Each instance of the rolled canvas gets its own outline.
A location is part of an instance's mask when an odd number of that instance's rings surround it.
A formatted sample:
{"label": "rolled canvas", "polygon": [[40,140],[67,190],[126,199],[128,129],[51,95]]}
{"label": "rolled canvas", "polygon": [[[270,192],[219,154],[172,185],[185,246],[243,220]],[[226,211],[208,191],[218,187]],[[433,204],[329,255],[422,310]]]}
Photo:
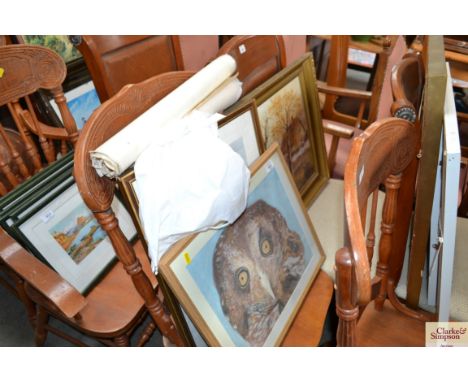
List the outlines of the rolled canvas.
{"label": "rolled canvas", "polygon": [[[95,150],[90,153],[92,164],[100,176],[106,176],[110,178],[116,177],[132,165],[141,153],[151,144],[155,129],[161,128],[173,121],[182,117],[199,105],[203,105],[209,109],[223,107],[225,102],[233,103],[240,95],[240,91],[235,89],[240,87],[240,81],[227,81],[236,71],[236,62],[230,55],[224,55],[219,57],[189,79],[132,122],[118,133]],[[206,100],[210,95],[224,100],[221,104],[217,102],[212,103]],[[229,96],[220,95],[216,89],[222,85]],[[220,110],[209,110],[213,112]]]}

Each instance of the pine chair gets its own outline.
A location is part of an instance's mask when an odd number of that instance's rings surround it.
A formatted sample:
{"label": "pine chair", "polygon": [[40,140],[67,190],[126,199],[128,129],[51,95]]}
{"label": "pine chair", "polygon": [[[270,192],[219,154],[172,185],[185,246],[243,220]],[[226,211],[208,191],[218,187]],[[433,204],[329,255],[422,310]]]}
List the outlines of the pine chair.
{"label": "pine chair", "polygon": [[[339,319],[337,341],[339,346],[424,346],[424,322],[432,319],[432,316],[422,311],[411,311],[391,294],[387,294],[389,289],[394,289],[394,282],[389,271],[389,266],[392,254],[393,230],[400,223],[396,220],[398,205],[398,192],[405,171],[416,156],[419,133],[410,122],[395,117],[376,121],[354,140],[346,167],[344,180],[345,206],[350,243],[336,253],[336,309]],[[369,265],[374,255],[375,219],[376,203],[372,203],[370,218],[367,214],[367,199],[376,193],[382,183],[385,187],[386,194],[382,212],[381,234],[378,255],[377,271],[375,277],[371,278]],[[367,236],[364,230],[366,219],[371,222]],[[375,300],[375,306],[368,305],[371,300]],[[375,342],[378,337],[382,342]]]}
{"label": "pine chair", "polygon": [[[66,75],[66,67],[59,55],[44,47],[28,45],[7,45],[0,47],[0,66],[2,73],[0,80],[0,107],[6,106],[22,141],[22,146],[11,131],[0,125],[0,132],[2,144],[5,151],[0,160],[0,170],[3,176],[7,181],[2,180],[3,192],[11,190],[18,184],[57,159],[57,147],[63,156],[69,149],[69,144],[74,145],[79,137],[75,122],[67,105],[61,85]],[[64,127],[53,127],[42,122],[38,117],[31,95],[40,89],[45,89],[50,91],[57,105],[62,118]]]}
{"label": "pine chair", "polygon": [[158,328],[173,344],[181,346],[186,344],[177,331],[174,324],[165,309],[150,278],[142,268],[141,261],[137,257],[133,248],[122,232],[111,206],[115,193],[115,182],[105,177],[100,178],[91,164],[89,152],[98,147],[125,127],[132,121],[190,77],[194,73],[183,71],[166,73],[158,75],[138,84],[125,86],[118,94],[100,106],[87,122],[81,135],[76,148],[74,173],[79,190],[84,200],[110,238],[117,256],[133,283],[149,313]]}
{"label": "pine chair", "polygon": [[[404,119],[414,123],[414,127],[420,136],[421,127],[419,117],[422,104],[422,99],[423,89],[425,82],[425,76],[424,67],[420,53],[407,53],[397,65],[393,67],[392,74],[391,83],[394,101],[391,107],[392,116]],[[414,203],[416,180],[419,162],[416,156],[409,165],[405,172],[402,181],[402,185],[399,191],[398,208],[396,218],[399,223],[394,229],[392,245],[393,249],[393,253],[390,264],[391,276],[397,286],[401,274],[407,243]],[[421,144],[420,139],[416,143],[415,151],[419,152]],[[388,293],[394,295],[396,290],[392,289]]]}
{"label": "pine chair", "polygon": [[[121,263],[117,263],[112,268],[86,296],[81,294],[57,273],[28,252],[23,247],[0,228],[0,264],[8,267],[15,283],[18,296],[25,305],[28,318],[34,329],[36,346],[42,346],[46,341],[49,331],[78,346],[87,346],[82,341],[49,322],[49,318],[52,316],[79,332],[103,343],[110,346],[128,346],[130,342],[130,337],[147,316],[147,312],[139,295],[134,288]],[[137,346],[144,346],[156,328],[151,320],[143,329],[136,341]],[[156,286],[156,282],[141,245],[137,245],[136,249],[146,272],[151,281],[151,285]]]}
{"label": "pine chair", "polygon": [[238,77],[242,84],[243,91],[242,95],[245,95],[278,72],[286,66],[286,58],[285,47],[283,37],[279,35],[273,36],[263,36],[251,35],[249,36],[236,36],[228,40],[219,50],[218,55],[229,54],[236,60],[238,69]]}
{"label": "pine chair", "polygon": [[90,73],[100,100],[104,102],[118,92],[123,86],[140,82],[161,73],[180,70],[184,70],[184,64],[178,36],[149,36],[127,35],[83,35],[81,36],[71,36],[71,40],[81,53]]}
{"label": "pine chair", "polygon": [[[338,133],[325,136],[328,150],[329,166],[330,172],[334,178],[342,179],[344,174],[344,168],[351,145],[351,138],[360,134],[366,126],[378,119],[390,116],[390,109],[392,101],[392,95],[390,85],[391,71],[394,65],[398,63],[406,51],[406,46],[402,36],[393,36],[384,40],[382,50],[378,57],[378,61],[371,91],[365,91],[346,88],[346,74],[348,62],[348,53],[350,36],[332,36],[326,83],[318,82],[318,90],[325,95],[322,111],[323,122],[325,133],[328,129]],[[348,103],[355,103],[359,106],[356,115],[344,114],[336,109],[336,104],[342,97]]]}

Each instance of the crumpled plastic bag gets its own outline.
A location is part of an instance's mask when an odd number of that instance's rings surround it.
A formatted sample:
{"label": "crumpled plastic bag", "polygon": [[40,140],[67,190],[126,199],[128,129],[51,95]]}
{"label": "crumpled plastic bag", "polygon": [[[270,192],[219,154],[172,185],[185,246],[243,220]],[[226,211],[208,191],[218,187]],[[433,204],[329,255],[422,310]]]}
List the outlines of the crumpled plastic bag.
{"label": "crumpled plastic bag", "polygon": [[157,140],[139,156],[135,164],[136,191],[139,201],[140,217],[148,244],[153,272],[157,273],[159,259],[171,245],[188,234],[214,228],[220,228],[235,221],[245,209],[247,201],[250,172],[242,158],[217,137],[216,115],[210,117],[200,112],[193,113],[162,130]]}

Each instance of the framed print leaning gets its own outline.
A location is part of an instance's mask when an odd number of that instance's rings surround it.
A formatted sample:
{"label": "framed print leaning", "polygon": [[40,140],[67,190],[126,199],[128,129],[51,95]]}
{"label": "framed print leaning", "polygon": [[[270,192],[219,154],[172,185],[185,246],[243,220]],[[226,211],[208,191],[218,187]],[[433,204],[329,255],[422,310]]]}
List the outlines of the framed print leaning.
{"label": "framed print leaning", "polygon": [[212,230],[193,235],[175,244],[161,259],[159,268],[164,278],[207,343],[212,346],[272,346],[280,343],[318,271],[324,258],[323,251],[297,189],[294,184],[278,145],[274,144],[253,165],[246,210],[235,223],[222,230]]}
{"label": "framed print leaning", "polygon": [[264,147],[268,148],[275,142],[279,144],[286,161],[306,205],[310,205],[329,178],[323,128],[321,119],[313,60],[310,52],[269,79],[242,99],[241,104],[253,100],[255,101],[258,113],[259,125],[259,136]]}
{"label": "framed print leaning", "polygon": [[[68,178],[41,190],[35,198],[26,201],[12,211],[7,221],[8,231],[28,249],[39,258],[46,262],[81,293],[87,293],[98,278],[116,259],[115,252],[109,239],[90,210],[86,207],[70,174]],[[136,233],[129,214],[121,202],[115,197],[112,207],[127,238],[132,239]]]}

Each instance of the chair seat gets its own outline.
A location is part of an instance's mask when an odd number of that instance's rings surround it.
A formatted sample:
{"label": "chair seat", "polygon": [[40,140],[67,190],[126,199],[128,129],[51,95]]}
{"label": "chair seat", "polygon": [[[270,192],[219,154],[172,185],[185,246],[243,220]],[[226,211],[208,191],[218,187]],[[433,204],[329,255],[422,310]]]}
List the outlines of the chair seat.
{"label": "chair seat", "polygon": [[[122,264],[118,261],[110,271],[90,293],[86,296],[87,304],[80,313],[80,319],[74,321],[82,329],[90,332],[99,333],[99,336],[104,337],[107,333],[113,337],[117,331],[124,330],[131,325],[134,321],[139,319],[144,307],[144,302],[135,288],[131,279],[126,272]],[[135,246],[135,250],[145,272],[150,279],[154,288],[158,284],[155,277],[151,270],[149,260],[143,249],[141,242],[137,242]]]}
{"label": "chair seat", "polygon": [[367,305],[357,325],[357,345],[368,347],[421,347],[425,346],[425,323],[400,313],[392,305],[387,299],[381,312],[375,310],[373,301]]}

